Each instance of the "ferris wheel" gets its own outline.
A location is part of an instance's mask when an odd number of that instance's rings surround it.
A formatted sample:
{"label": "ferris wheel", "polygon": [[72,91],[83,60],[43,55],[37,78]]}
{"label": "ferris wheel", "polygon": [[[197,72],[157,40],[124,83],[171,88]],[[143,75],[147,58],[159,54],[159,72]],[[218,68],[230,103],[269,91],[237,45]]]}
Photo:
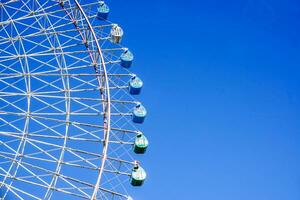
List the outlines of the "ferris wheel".
{"label": "ferris wheel", "polygon": [[140,125],[144,122],[147,112],[144,106],[136,98],[143,86],[143,81],[128,69],[133,65],[134,57],[132,51],[120,44],[124,33],[120,25],[108,21],[110,10],[107,4],[102,1],[92,0],[0,0],[0,7],[0,194],[0,199],[22,199],[26,200],[35,199],[81,199],[102,200],[133,199],[128,193],[128,188],[132,187],[141,186],[146,178],[146,173],[140,162],[136,161],[137,154],[144,154],[149,143],[146,137],[140,130]]}

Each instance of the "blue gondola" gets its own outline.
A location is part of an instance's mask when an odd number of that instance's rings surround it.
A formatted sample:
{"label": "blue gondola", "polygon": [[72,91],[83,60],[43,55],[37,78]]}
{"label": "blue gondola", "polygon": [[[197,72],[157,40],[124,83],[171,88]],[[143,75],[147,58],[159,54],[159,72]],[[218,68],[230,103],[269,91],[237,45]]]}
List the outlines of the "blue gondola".
{"label": "blue gondola", "polygon": [[133,55],[129,50],[125,50],[120,57],[121,61],[121,66],[125,68],[130,68],[132,64],[134,57]]}
{"label": "blue gondola", "polygon": [[133,76],[129,82],[129,93],[133,95],[137,95],[140,94],[143,86],[143,81],[139,78],[137,76]]}
{"label": "blue gondola", "polygon": [[145,107],[140,104],[138,104],[133,110],[133,116],[132,121],[135,123],[139,123],[139,124],[143,123],[147,114],[147,112],[145,108]]}
{"label": "blue gondola", "polygon": [[100,5],[98,9],[97,18],[101,20],[107,20],[109,13],[110,9],[109,8],[104,2],[100,2]]}

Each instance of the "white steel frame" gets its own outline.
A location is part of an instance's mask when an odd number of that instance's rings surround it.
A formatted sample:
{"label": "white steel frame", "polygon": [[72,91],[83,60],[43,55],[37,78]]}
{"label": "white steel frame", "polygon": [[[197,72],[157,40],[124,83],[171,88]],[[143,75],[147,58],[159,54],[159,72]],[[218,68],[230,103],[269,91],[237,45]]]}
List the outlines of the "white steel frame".
{"label": "white steel frame", "polygon": [[[1,12],[0,35],[0,138],[0,166],[0,188],[4,190],[3,195],[4,199],[10,195],[17,199],[51,199],[67,197],[74,199],[130,199],[125,184],[129,184],[128,180],[131,175],[131,169],[136,163],[131,155],[135,135],[141,132],[130,121],[132,107],[140,103],[129,95],[127,82],[134,74],[121,67],[119,57],[125,48],[110,42],[109,30],[114,24],[108,20],[100,25],[96,17],[95,7],[100,3],[95,0],[61,0],[57,1],[19,0],[12,0],[0,5]],[[93,181],[76,173],[68,174],[71,169],[80,172],[86,170]],[[81,145],[86,144],[91,148]]]}

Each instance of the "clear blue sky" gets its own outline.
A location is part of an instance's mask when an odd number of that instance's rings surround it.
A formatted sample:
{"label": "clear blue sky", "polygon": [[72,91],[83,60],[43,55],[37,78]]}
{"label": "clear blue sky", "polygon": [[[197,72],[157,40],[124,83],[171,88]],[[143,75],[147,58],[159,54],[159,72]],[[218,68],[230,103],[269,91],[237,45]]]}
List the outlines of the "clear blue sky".
{"label": "clear blue sky", "polygon": [[296,0],[208,0],[186,0],[118,1],[108,0],[111,10],[110,19],[122,25],[125,31],[124,43],[135,52],[136,60],[132,70],[143,78],[145,85],[141,98],[150,112],[143,129],[149,137],[151,145],[147,155],[141,158],[149,176],[143,188],[133,190],[133,196],[141,200],[165,199],[176,200],[190,199],[197,200],[300,200],[300,194],[300,39],[300,2]]}

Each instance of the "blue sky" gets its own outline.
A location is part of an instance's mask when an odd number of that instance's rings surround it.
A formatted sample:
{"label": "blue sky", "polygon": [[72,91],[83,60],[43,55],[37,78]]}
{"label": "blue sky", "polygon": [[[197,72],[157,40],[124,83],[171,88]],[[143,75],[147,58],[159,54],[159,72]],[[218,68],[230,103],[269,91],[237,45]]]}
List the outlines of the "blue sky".
{"label": "blue sky", "polygon": [[300,78],[300,27],[299,23],[300,11],[300,2],[296,0],[230,0],[226,1],[216,0],[205,1],[199,0],[180,1],[176,0],[128,1],[111,1],[107,1],[111,9],[110,19],[122,25],[125,31],[124,44],[134,51],[136,57],[135,66],[131,69],[144,80],[145,86],[141,99],[148,108],[149,115],[143,128],[150,140],[151,145],[147,155],[141,158],[149,176],[144,187],[133,190],[133,196],[142,200],[165,199],[180,200],[184,199],[227,200],[299,200],[300,196]]}

